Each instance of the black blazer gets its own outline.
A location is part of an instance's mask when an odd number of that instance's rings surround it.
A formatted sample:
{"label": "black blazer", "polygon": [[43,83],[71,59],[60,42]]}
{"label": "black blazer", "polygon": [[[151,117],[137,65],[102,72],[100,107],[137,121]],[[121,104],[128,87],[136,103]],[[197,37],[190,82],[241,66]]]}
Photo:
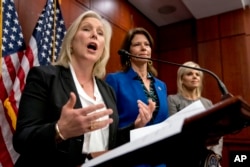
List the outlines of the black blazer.
{"label": "black blazer", "polygon": [[[55,141],[55,124],[59,118],[62,107],[68,100],[70,92],[75,92],[77,100],[74,108],[78,108],[82,107],[70,70],[61,66],[41,66],[37,67],[33,67],[28,74],[25,87],[22,94],[18,114],[16,131],[13,137],[13,144],[15,149],[20,155],[15,165],[16,167],[43,166],[64,167],[75,166],[81,164],[85,161],[85,158],[82,154],[82,147],[84,139],[84,135],[69,139],[58,144]],[[116,106],[116,99],[112,88],[100,79],[96,78],[96,82],[107,108],[113,108],[113,114],[109,117],[112,117],[114,121],[109,127],[109,150],[117,146],[118,120],[118,114]],[[129,140],[129,130],[134,127],[130,127],[122,130],[123,135],[123,140]]]}

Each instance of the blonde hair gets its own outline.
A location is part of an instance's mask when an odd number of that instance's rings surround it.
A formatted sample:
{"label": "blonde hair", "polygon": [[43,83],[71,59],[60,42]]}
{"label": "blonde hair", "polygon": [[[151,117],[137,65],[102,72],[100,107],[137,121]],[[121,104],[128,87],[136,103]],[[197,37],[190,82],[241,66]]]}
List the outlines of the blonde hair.
{"label": "blonde hair", "polygon": [[[188,73],[188,72],[192,70],[193,69],[191,69],[184,67],[180,67],[177,72],[177,90],[179,94],[184,94],[185,90],[183,87],[182,80],[183,75]],[[203,80],[203,72],[201,71],[197,71],[199,72],[201,81],[199,86],[196,90],[196,93],[197,97],[201,97],[201,94],[203,86],[202,84]],[[186,62],[183,65],[191,67],[200,68],[200,67],[197,63],[190,61]]]}
{"label": "blonde hair", "polygon": [[95,18],[101,21],[103,25],[104,29],[104,37],[105,43],[104,50],[100,58],[95,64],[93,70],[93,75],[102,78],[106,75],[106,66],[110,56],[110,42],[112,34],[112,29],[110,23],[106,20],[102,18],[99,14],[91,10],[88,11],[83,13],[79,16],[77,18],[71,25],[67,31],[67,32],[63,40],[62,45],[57,62],[53,63],[56,65],[61,65],[65,67],[65,68],[69,68],[69,62],[71,62],[71,43],[80,25],[83,20],[90,17]]}

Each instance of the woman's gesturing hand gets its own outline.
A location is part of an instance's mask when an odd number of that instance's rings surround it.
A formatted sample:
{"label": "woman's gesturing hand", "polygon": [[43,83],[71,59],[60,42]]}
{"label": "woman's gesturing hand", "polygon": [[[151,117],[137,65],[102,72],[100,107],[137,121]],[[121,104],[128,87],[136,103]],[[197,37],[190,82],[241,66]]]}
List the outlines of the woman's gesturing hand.
{"label": "woman's gesturing hand", "polygon": [[135,126],[135,128],[139,128],[144,126],[151,120],[152,116],[153,113],[156,107],[156,103],[154,102],[150,99],[148,100],[149,104],[147,105],[140,100],[137,101],[139,110],[139,113],[136,119],[134,124]]}
{"label": "woman's gesturing hand", "polygon": [[[74,107],[76,102],[76,97],[74,93],[71,93],[70,96],[69,100],[67,102],[62,108],[61,114],[60,118],[57,123],[58,129],[59,129],[62,136],[66,139],[84,134],[84,133],[92,131],[103,128],[113,122],[113,120],[108,116],[113,113],[113,109],[106,109],[104,104],[100,104],[92,105],[87,107],[79,108],[75,109]],[[98,110],[100,111],[96,112],[94,112]]]}

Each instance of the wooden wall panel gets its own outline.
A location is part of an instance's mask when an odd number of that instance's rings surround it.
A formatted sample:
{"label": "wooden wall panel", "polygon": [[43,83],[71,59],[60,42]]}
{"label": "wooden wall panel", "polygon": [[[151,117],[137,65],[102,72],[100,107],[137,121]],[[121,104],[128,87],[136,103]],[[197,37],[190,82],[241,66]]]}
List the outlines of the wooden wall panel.
{"label": "wooden wall panel", "polygon": [[242,142],[250,144],[250,127],[246,127],[248,128],[245,128],[239,131],[237,131],[231,134],[229,134],[225,136],[225,140],[223,141],[227,142],[231,142],[234,143],[242,141]]}
{"label": "wooden wall panel", "polygon": [[249,70],[248,67],[248,63],[250,63],[246,61],[250,59],[248,58],[247,57],[247,51],[246,40],[245,36],[236,36],[234,37],[222,39],[221,47],[222,51],[222,58],[223,76],[225,83],[228,87],[229,92],[230,92],[234,95],[240,95],[249,102],[250,102],[249,85],[248,77],[249,75],[247,71]]}
{"label": "wooden wall panel", "polygon": [[219,38],[219,23],[218,16],[213,16],[206,18],[197,20],[196,26],[197,28],[197,41],[200,42],[210,40],[214,40]]}
{"label": "wooden wall panel", "polygon": [[117,53],[121,46],[122,40],[125,36],[126,35],[126,31],[114,25],[113,24],[112,30],[113,28],[113,34],[115,34],[115,38],[113,38],[111,39],[111,43],[110,58],[107,67],[107,73],[114,72],[115,72],[121,69],[120,62],[120,57]]}
{"label": "wooden wall panel", "polygon": [[[130,13],[131,18],[133,22],[132,25],[132,27],[143,27],[149,31],[153,38],[156,46],[154,47],[157,47],[157,41],[158,43],[157,36],[157,28],[158,30],[157,26],[148,19],[142,14],[136,10],[131,10]],[[132,8],[134,9],[133,6]]]}
{"label": "wooden wall panel", "polygon": [[226,13],[219,16],[219,20],[220,32],[221,37],[224,37],[239,34],[243,34],[245,33],[244,20],[244,10],[242,9]]}
{"label": "wooden wall panel", "polygon": [[[198,62],[197,62],[201,67],[209,70],[219,77],[222,81],[221,61],[220,50],[220,41],[218,40],[213,40],[215,41],[210,41],[202,43],[199,43],[197,48],[198,50]],[[204,74],[203,91],[202,95],[212,100],[213,103],[219,102],[221,99],[221,95],[222,95],[217,83],[216,79],[209,74],[205,73]]]}
{"label": "wooden wall panel", "polygon": [[250,10],[249,6],[245,8],[247,9],[244,10],[244,25],[245,33],[249,35],[250,33]]}
{"label": "wooden wall panel", "polygon": [[[246,82],[245,83],[246,86],[243,88],[248,88],[247,89],[243,91],[248,92],[250,91],[250,89],[249,91],[250,87],[249,86],[247,87],[248,86],[246,85],[250,85],[250,76],[249,78],[250,74],[250,69],[249,65],[250,61],[250,36],[248,35],[246,36],[246,40],[247,54],[245,56],[245,60],[244,64],[246,68],[245,68],[246,70],[244,71],[243,78],[245,78]],[[246,101],[247,99],[250,104],[250,99],[247,98]],[[249,18],[250,20],[250,17]]]}
{"label": "wooden wall panel", "polygon": [[[76,2],[84,6],[89,9],[91,8],[90,1],[92,0],[76,0]],[[63,0],[61,0],[61,1],[62,1]]]}
{"label": "wooden wall panel", "polygon": [[120,26],[124,29],[127,30],[131,28],[132,28],[133,22],[130,13],[131,8],[128,4],[127,2],[119,0],[118,1],[116,0],[91,0],[91,6],[92,8],[100,13],[107,18],[114,24],[116,24]]}
{"label": "wooden wall panel", "polygon": [[158,50],[159,52],[163,52],[176,49],[181,48],[189,47],[194,45],[196,40],[195,23],[196,22],[190,21],[185,21],[183,22],[174,24],[167,26],[161,27],[159,28],[158,39],[158,46],[159,44]]}
{"label": "wooden wall panel", "polygon": [[[164,81],[167,85],[168,90],[168,94],[175,94],[177,91],[177,85],[176,87],[177,81],[177,71],[179,67],[174,65],[166,64],[162,63],[158,63],[158,68],[159,78]],[[193,49],[190,47],[186,47],[188,48],[177,49],[179,50],[174,50],[166,52],[163,52],[160,54],[161,60],[170,61],[168,62],[173,62],[177,63],[182,64],[185,62],[193,59]]]}
{"label": "wooden wall panel", "polygon": [[71,24],[79,15],[88,10],[90,10],[86,7],[89,6],[89,2],[85,0],[86,1],[81,1],[81,3],[75,0],[74,1],[72,0],[71,1],[67,0],[62,0],[61,3],[61,9],[65,23],[66,28],[68,28]]}

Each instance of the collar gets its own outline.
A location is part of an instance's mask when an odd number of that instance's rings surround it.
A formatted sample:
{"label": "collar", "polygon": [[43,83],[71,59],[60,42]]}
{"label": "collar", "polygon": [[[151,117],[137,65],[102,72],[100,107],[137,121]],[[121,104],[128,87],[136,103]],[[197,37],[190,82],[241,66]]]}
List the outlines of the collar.
{"label": "collar", "polygon": [[[142,78],[138,75],[137,71],[136,73],[132,67],[130,67],[130,68],[127,72],[127,73],[131,79],[141,80],[140,79]],[[153,75],[149,72],[147,74],[147,78],[153,80],[154,80],[154,79]]]}

